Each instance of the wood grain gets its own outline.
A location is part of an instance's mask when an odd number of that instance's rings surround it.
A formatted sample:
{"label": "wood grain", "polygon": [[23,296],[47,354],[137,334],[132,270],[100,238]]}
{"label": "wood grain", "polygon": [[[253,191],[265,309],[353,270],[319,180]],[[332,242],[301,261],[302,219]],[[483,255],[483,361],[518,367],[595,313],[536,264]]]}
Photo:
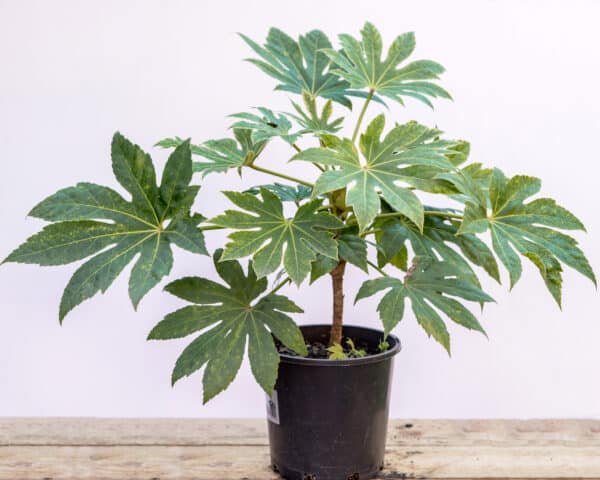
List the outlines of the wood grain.
{"label": "wood grain", "polygon": [[[53,479],[91,479],[100,480],[124,479],[264,480],[280,479],[268,467],[269,461],[265,420],[138,419],[22,418],[0,418],[0,480]],[[391,422],[385,468],[380,479],[428,478],[443,479],[590,478],[600,479],[600,421],[584,420],[539,420],[525,421],[503,420],[396,420]]]}

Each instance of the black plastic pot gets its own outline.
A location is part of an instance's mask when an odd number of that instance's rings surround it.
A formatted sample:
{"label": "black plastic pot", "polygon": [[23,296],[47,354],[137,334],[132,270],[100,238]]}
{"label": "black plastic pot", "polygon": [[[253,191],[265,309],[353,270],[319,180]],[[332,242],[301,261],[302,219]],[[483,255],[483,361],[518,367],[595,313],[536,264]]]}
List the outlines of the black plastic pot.
{"label": "black plastic pot", "polygon": [[[267,406],[268,425],[272,467],[288,480],[362,480],[373,478],[383,468],[390,395],[390,378],[392,373],[394,357],[400,349],[400,343],[397,337],[388,335],[389,349],[382,353],[361,358],[341,360],[313,359],[282,354],[275,391]],[[358,348],[368,346],[376,348],[383,337],[383,332],[357,326],[344,326],[343,336],[352,338]],[[317,341],[328,344],[330,325],[316,325],[300,327],[308,343]]]}

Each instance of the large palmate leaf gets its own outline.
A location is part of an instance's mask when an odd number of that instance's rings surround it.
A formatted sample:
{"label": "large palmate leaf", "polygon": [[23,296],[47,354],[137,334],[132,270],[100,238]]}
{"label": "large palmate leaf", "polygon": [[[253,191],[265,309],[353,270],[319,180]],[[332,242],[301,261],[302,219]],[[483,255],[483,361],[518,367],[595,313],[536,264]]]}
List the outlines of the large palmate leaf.
{"label": "large palmate leaf", "polygon": [[263,107],[257,107],[259,115],[247,112],[237,113],[230,116],[239,120],[232,125],[233,128],[246,129],[251,131],[251,140],[256,143],[267,141],[275,137],[279,137],[291,145],[298,139],[300,134],[291,132],[292,124],[288,118],[282,114],[277,114],[271,110]]}
{"label": "large palmate leaf", "polygon": [[237,230],[229,235],[230,242],[226,245],[222,259],[229,260],[253,255],[253,268],[259,277],[263,277],[275,271],[281,264],[283,257],[283,265],[288,275],[296,284],[300,284],[310,271],[312,261],[316,259],[317,253],[336,259],[338,254],[337,244],[333,237],[333,233],[327,230],[340,228],[342,224],[336,217],[324,212],[316,212],[321,204],[321,200],[313,200],[299,207],[293,218],[285,218],[283,210],[283,205],[278,196],[263,187],[260,191],[261,199],[249,193],[224,192],[228,199],[246,212],[228,210],[223,214],[209,220],[212,224]]}
{"label": "large palmate leaf", "polygon": [[452,171],[455,167],[447,157],[457,143],[438,139],[440,132],[414,122],[395,126],[381,141],[381,137],[385,124],[385,115],[379,115],[369,125],[360,140],[360,150],[364,159],[364,164],[351,140],[329,136],[325,139],[328,147],[307,149],[295,155],[294,159],[314,162],[340,168],[323,172],[316,182],[313,194],[318,195],[347,187],[345,203],[352,207],[361,231],[366,229],[376,217],[380,208],[380,196],[397,211],[406,216],[421,229],[423,225],[423,207],[417,196],[410,190],[399,185],[404,179],[399,168],[411,165],[430,165]]}
{"label": "large palmate leaf", "polygon": [[472,313],[454,298],[477,302],[491,302],[492,298],[471,282],[465,281],[451,263],[444,261],[436,261],[430,257],[415,257],[413,264],[403,281],[387,276],[365,281],[357,294],[355,301],[371,296],[382,290],[388,290],[381,300],[377,308],[386,334],[390,332],[404,316],[405,300],[410,299],[412,310],[418,322],[428,334],[441,344],[450,353],[450,343],[449,334],[440,313],[442,313],[456,323],[464,327],[485,333],[480,324]]}
{"label": "large palmate leaf", "polygon": [[222,250],[217,250],[214,255],[215,268],[227,286],[205,278],[188,277],[177,280],[166,286],[167,291],[196,305],[187,306],[168,315],[150,331],[148,339],[167,339],[180,338],[203,331],[183,352],[177,361],[172,376],[173,384],[182,377],[188,376],[206,365],[203,378],[204,392],[204,403],[225,389],[234,379],[240,367],[247,344],[251,369],[258,383],[268,394],[272,393],[278,371],[279,359],[273,336],[286,346],[301,355],[306,355],[307,351],[302,334],[294,322],[285,312],[301,313],[302,309],[282,295],[269,294],[257,299],[267,289],[267,278],[257,279],[250,262],[246,276],[237,261],[221,261]]}
{"label": "large palmate leaf", "polygon": [[[557,230],[584,230],[582,223],[570,212],[557,204],[553,199],[541,198],[524,203],[529,198],[539,192],[542,181],[533,177],[518,175],[509,179],[498,169],[494,169],[484,203],[467,202],[465,206],[464,220],[458,233],[481,233],[489,229],[494,250],[509,272],[511,287],[519,280],[522,272],[522,264],[517,252],[531,260],[539,270],[548,289],[560,306],[561,300],[562,270],[561,262],[573,268],[587,277],[596,284],[595,276],[583,252],[577,247],[577,240]],[[491,212],[489,216],[486,206],[491,205]]]}
{"label": "large palmate leaf", "polygon": [[331,48],[331,43],[325,34],[318,30],[314,30],[300,37],[298,42],[279,29],[271,28],[265,45],[261,46],[246,36],[240,35],[250,47],[259,55],[261,59],[247,59],[252,63],[279,82],[276,89],[298,94],[307,93],[313,98],[320,97],[330,99],[351,109],[350,96],[359,96],[364,97],[364,92],[358,92],[350,89],[349,83],[332,73],[329,68],[330,62],[321,49]]}
{"label": "large palmate leaf", "polygon": [[[209,140],[199,145],[190,145],[191,153],[204,158],[204,161],[197,161],[193,163],[193,168],[194,172],[200,172],[204,177],[210,173],[216,173],[225,172],[233,168],[240,170],[243,166],[251,165],[265,147],[267,141],[253,141],[252,136],[252,130],[241,128],[234,128],[233,132],[235,139],[228,138],[213,140]],[[179,137],[161,139],[156,145],[165,148],[169,148],[176,147],[185,141]]]}
{"label": "large palmate leaf", "polygon": [[130,202],[110,188],[90,183],[82,183],[59,191],[38,204],[29,214],[34,217],[54,222],[32,237],[10,254],[5,261],[51,265],[67,264],[95,255],[76,271],[64,291],[59,310],[60,321],[77,305],[99,292],[105,292],[124,268],[138,255],[129,280],[129,296],[136,307],[145,294],[170,272],[173,260],[170,243],[193,252],[206,254],[203,236],[197,225],[202,217],[190,215],[190,210],[199,187],[189,185],[192,175],[192,166],[189,142],[180,144],[170,156],[164,170],[161,183],[157,187],[155,170],[149,155],[116,132],[112,142],[112,164],[115,177],[131,196]]}
{"label": "large palmate leaf", "polygon": [[[412,222],[402,217],[382,220],[377,223],[378,231],[376,235],[378,250],[378,263],[380,267],[393,260],[406,246],[409,241],[415,255],[438,258],[452,264],[456,271],[460,273],[461,278],[480,287],[479,281],[469,262],[482,267],[495,281],[500,281],[497,262],[489,247],[482,241],[472,234],[457,235],[460,224],[455,221],[434,215],[426,215],[422,233]],[[462,251],[462,255],[454,248],[449,245],[453,245]]]}
{"label": "large palmate leaf", "polygon": [[415,38],[412,32],[399,35],[393,42],[388,51],[386,58],[382,60],[382,41],[380,33],[373,24],[366,22],[361,32],[361,41],[347,34],[338,35],[343,49],[338,51],[329,48],[322,51],[335,63],[335,67],[332,71],[348,81],[353,88],[367,88],[371,91],[399,102],[403,104],[403,97],[412,97],[431,106],[430,98],[452,98],[445,90],[430,80],[439,80],[439,75],[444,72],[444,68],[438,63],[428,60],[419,60],[400,66],[412,53],[415,47]]}

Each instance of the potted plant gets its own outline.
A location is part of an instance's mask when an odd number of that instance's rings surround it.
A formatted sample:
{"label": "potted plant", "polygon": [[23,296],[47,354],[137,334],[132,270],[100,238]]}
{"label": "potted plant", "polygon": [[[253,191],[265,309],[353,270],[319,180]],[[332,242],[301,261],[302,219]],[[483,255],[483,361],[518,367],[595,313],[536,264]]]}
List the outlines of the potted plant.
{"label": "potted plant", "polygon": [[[451,96],[436,83],[444,67],[430,60],[408,61],[416,45],[413,33],[398,35],[384,55],[380,33],[367,22],[358,37],[339,35],[340,48],[335,50],[325,34],[315,29],[296,40],[276,28],[271,29],[264,46],[242,35],[256,56],[248,60],[277,82],[276,90],[299,96],[285,113],[263,108],[233,115],[233,136],[197,144],[177,137],[161,140],[158,145],[172,150],[159,183],[150,155],[119,133],[114,134],[111,150],[113,172],[128,198],[108,187],[86,182],[60,190],[35,206],[29,215],[52,222],[10,254],[5,261],[57,266],[87,259],[75,272],[60,299],[59,321],[81,302],[106,289],[132,261],[128,292],[134,306],[172,270],[172,246],[208,256],[203,236],[217,229],[229,230],[228,243],[212,254],[220,283],[200,276],[177,279],[164,288],[189,304],[163,318],[149,333],[149,340],[195,336],[176,362],[172,383],[203,368],[204,403],[231,384],[247,351],[253,375],[268,397],[268,419],[273,467],[289,479],[364,479],[374,477],[383,465],[392,363],[401,343],[391,332],[411,307],[412,315],[426,332],[450,352],[447,320],[484,334],[484,330],[465,302],[483,305],[493,299],[482,290],[475,266],[500,283],[498,260],[508,271],[511,288],[521,277],[521,257],[536,265],[552,297],[561,305],[561,271],[565,264],[596,282],[594,274],[576,240],[561,231],[585,229],[580,220],[550,198],[531,198],[540,191],[540,179],[522,175],[507,177],[501,170],[468,162],[469,143],[445,138],[440,130],[414,122],[386,124],[386,114],[379,114],[365,125],[367,108],[414,99],[431,106],[431,100]],[[215,218],[206,218],[194,209],[200,186],[191,182],[194,175],[214,181],[217,173],[252,169],[281,182],[247,186],[249,190],[223,192],[233,206]],[[299,327],[291,317],[304,310],[278,291],[289,283],[313,282],[324,275],[332,278],[332,323]],[[384,327],[381,331],[343,324],[344,274],[349,265],[366,272],[355,301],[383,292],[377,310]],[[314,169],[314,179],[289,176],[284,161],[276,172],[261,165],[268,143],[277,140],[290,144],[290,161],[308,162]],[[344,134],[344,118],[333,115],[334,108],[351,109],[354,101],[362,104],[356,123]],[[422,205],[419,192],[436,194],[456,207]],[[251,257],[246,269],[237,260]],[[480,235],[491,236],[491,248]]]}

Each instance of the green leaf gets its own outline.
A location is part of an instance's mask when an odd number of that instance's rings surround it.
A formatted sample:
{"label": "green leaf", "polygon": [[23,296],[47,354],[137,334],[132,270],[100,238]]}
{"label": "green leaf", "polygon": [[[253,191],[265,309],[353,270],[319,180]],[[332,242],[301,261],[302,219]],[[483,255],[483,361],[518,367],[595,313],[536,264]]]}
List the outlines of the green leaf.
{"label": "green leaf", "polygon": [[[413,252],[418,256],[428,256],[434,258],[439,258],[453,265],[463,279],[481,287],[480,283],[468,260],[485,269],[488,274],[497,281],[500,281],[497,263],[491,251],[487,245],[473,234],[457,235],[459,223],[433,215],[426,215],[423,232],[420,232],[416,226],[406,218],[399,217],[378,222],[377,227],[380,231],[377,237],[379,255],[378,260],[380,268],[406,249],[406,241],[410,242]],[[466,259],[449,245],[457,246],[466,258]]]}
{"label": "green leaf", "polygon": [[486,205],[486,197],[492,173],[492,169],[483,168],[480,163],[475,163],[453,172],[438,172],[435,178],[438,181],[451,184],[455,190],[451,198],[463,203],[471,202],[480,205]]}
{"label": "green leaf", "polygon": [[[480,204],[470,201],[465,206],[464,220],[459,230],[460,234],[481,233],[489,229],[492,239],[492,246],[497,255],[509,272],[511,288],[516,284],[522,274],[522,265],[518,254],[525,256],[537,267],[549,291],[560,306],[561,302],[562,269],[561,262],[575,269],[596,284],[595,275],[584,254],[579,248],[575,239],[557,230],[584,230],[583,224],[570,212],[557,204],[553,199],[541,198],[524,203],[529,198],[539,192],[542,183],[537,178],[519,175],[507,179],[499,169],[494,169],[484,203]],[[492,212],[488,215],[486,206],[489,202]]]}
{"label": "green leaf", "polygon": [[366,356],[366,350],[356,348],[354,342],[351,338],[347,338],[346,340],[346,344],[350,350],[350,351],[349,355],[354,358],[361,358]]}
{"label": "green leaf", "polygon": [[[197,161],[193,163],[193,171],[201,173],[203,177],[211,173],[221,173],[233,168],[241,169],[241,167],[252,164],[265,147],[266,141],[256,142],[252,141],[252,130],[247,129],[233,128],[234,139],[228,138],[213,140],[209,140],[200,145],[190,145],[191,153],[204,158],[204,161]],[[156,145],[165,148],[176,147],[185,141],[178,137],[162,139]]]}
{"label": "green leaf", "polygon": [[171,247],[166,235],[157,234],[153,234],[151,238],[140,243],[136,250],[139,251],[139,257],[132,270],[129,281],[129,295],[133,303],[136,308],[146,293],[159,283],[161,279],[169,274],[171,270],[173,262]]}
{"label": "green leaf", "polygon": [[423,206],[415,194],[410,190],[399,185],[404,180],[399,168],[408,165],[431,165],[450,170],[455,168],[446,155],[452,153],[455,142],[445,141],[437,139],[441,132],[426,127],[414,122],[395,126],[381,141],[381,135],[385,125],[385,115],[379,115],[369,125],[365,133],[361,136],[360,147],[364,162],[360,159],[359,154],[350,140],[327,136],[328,147],[307,149],[295,155],[294,159],[319,163],[340,168],[324,172],[319,176],[313,192],[315,196],[341,189],[346,188],[346,204],[352,206],[361,231],[365,230],[375,218],[380,209],[380,196],[397,211],[405,215],[421,229],[423,224]]}
{"label": "green leaf", "polygon": [[246,129],[251,131],[251,139],[253,143],[258,143],[265,142],[275,137],[279,137],[291,145],[299,138],[300,134],[289,132],[292,128],[292,124],[288,118],[282,114],[275,114],[272,110],[262,107],[257,108],[261,115],[245,112],[229,115],[239,120],[232,125],[232,128]]}
{"label": "green leaf", "polygon": [[[387,254],[380,249],[382,248],[378,248],[377,255],[377,263],[380,268],[388,264],[392,265],[399,269],[403,271],[407,271],[408,267],[408,250],[405,243],[402,243],[399,249],[397,249],[395,254],[390,256],[389,253]],[[382,235],[379,232],[375,234],[377,239]]]}
{"label": "green leaf", "polygon": [[368,271],[367,254],[367,246],[364,239],[355,234],[349,233],[344,233],[338,237],[337,236],[339,257],[366,272]]}
{"label": "green leaf", "polygon": [[340,259],[352,264],[364,271],[368,273],[367,250],[367,242],[356,234],[356,228],[346,230],[336,237],[338,244],[338,260],[319,254],[311,264],[310,277],[310,284],[314,283],[317,279],[331,272],[338,264]]}
{"label": "green leaf", "polygon": [[[176,137],[167,137],[160,140],[154,145],[163,148],[175,148],[186,141],[182,138],[178,136],[174,136]],[[192,149],[192,145],[190,145],[191,150]]]}
{"label": "green leaf", "polygon": [[330,258],[320,254],[317,254],[317,258],[312,262],[311,267],[310,278],[309,283],[311,284],[321,277],[331,272],[338,264],[339,260]]}
{"label": "green leaf", "polygon": [[201,230],[197,228],[198,221],[188,216],[182,216],[172,220],[165,231],[166,236],[170,242],[185,250],[187,250],[193,253],[203,254],[207,254],[204,238],[204,236]]}
{"label": "green leaf", "polygon": [[109,250],[98,254],[89,260],[76,270],[64,290],[59,309],[59,320],[62,321],[68,312],[85,300],[100,292],[104,293],[122,271],[135,256],[138,250],[145,242],[150,240],[155,235],[149,234],[145,236],[139,235],[127,236],[115,246]]}
{"label": "green leaf", "polygon": [[180,298],[194,303],[168,315],[150,331],[148,339],[163,339],[180,338],[198,332],[202,332],[182,353],[175,366],[172,377],[173,383],[207,365],[204,375],[204,403],[209,400],[227,387],[234,379],[242,361],[247,339],[249,358],[253,374],[266,393],[272,393],[278,371],[279,355],[274,343],[273,336],[300,355],[307,355],[307,350],[301,331],[286,313],[301,313],[302,309],[285,297],[273,294],[262,295],[268,286],[266,278],[258,279],[250,262],[247,276],[237,261],[222,260],[222,250],[217,250],[214,255],[214,263],[219,276],[225,281],[225,285],[204,278],[188,277],[177,280],[167,285],[166,290]]}
{"label": "green leaf", "polygon": [[401,168],[399,173],[402,175],[404,181],[415,188],[429,193],[444,194],[464,203],[464,199],[459,193],[461,190],[454,184],[461,182],[464,184],[468,181],[480,188],[479,181],[479,177],[485,172],[492,172],[488,170],[481,169],[481,164],[472,164],[462,169],[457,168],[461,165],[466,162],[470,151],[470,144],[464,140],[460,140],[455,142],[451,152],[446,154],[447,159],[455,168],[450,171],[448,169],[448,165],[427,165],[419,164]]}
{"label": "green leaf", "polygon": [[338,343],[334,343],[334,344],[328,347],[327,350],[329,353],[329,357],[327,357],[331,360],[344,360],[348,358],[348,357],[344,350],[343,346]]}
{"label": "green leaf", "polygon": [[342,128],[343,117],[339,117],[330,121],[331,116],[333,112],[332,101],[328,100],[325,104],[320,114],[318,113],[315,99],[306,93],[302,95],[306,112],[301,106],[294,102],[291,102],[297,114],[287,113],[287,116],[294,119],[303,129],[298,133],[302,135],[309,133],[317,137],[329,134],[334,134]]}
{"label": "green leaf", "polygon": [[293,218],[285,218],[283,211],[283,205],[280,199],[264,187],[260,192],[263,201],[250,193],[224,192],[230,201],[246,212],[228,210],[223,214],[208,221],[212,224],[237,230],[229,235],[230,242],[226,245],[223,255],[223,260],[230,260],[253,255],[253,267],[259,277],[263,277],[275,271],[283,262],[286,271],[295,284],[300,284],[310,271],[312,262],[318,253],[331,258],[337,258],[337,244],[329,230],[341,228],[342,224],[336,217],[324,212],[316,212],[322,201],[314,200],[299,207]]}
{"label": "green leaf", "polygon": [[[160,186],[156,185],[156,174],[150,157],[118,133],[113,137],[112,150],[113,170],[118,181],[131,195],[132,201],[127,201],[111,188],[89,183],[82,183],[60,190],[40,203],[30,212],[31,216],[54,222],[32,237],[10,254],[5,261],[51,265],[66,264],[94,256],[76,270],[63,293],[59,311],[60,321],[77,305],[99,292],[104,293],[124,268],[138,255],[129,280],[129,294],[135,308],[145,294],[170,272],[173,260],[170,243],[174,243],[193,252],[206,254],[202,233],[196,228],[197,220],[190,216],[190,209],[199,188],[189,185],[192,173],[189,142],[184,142],[173,151],[166,164]],[[164,220],[171,220],[166,229],[161,225]]]}
{"label": "green leaf", "polygon": [[261,46],[246,36],[241,36],[260,58],[247,60],[279,82],[276,89],[298,94],[307,93],[313,98],[320,96],[351,108],[350,96],[364,96],[362,92],[357,92],[350,89],[349,83],[341,79],[330,71],[330,61],[321,49],[331,48],[331,43],[325,34],[318,30],[313,30],[300,37],[298,42],[280,30],[271,27],[265,45]]}
{"label": "green leaf", "polygon": [[262,298],[257,302],[254,314],[256,318],[260,319],[282,343],[294,351],[304,356],[308,354],[304,339],[298,327],[290,317],[281,312],[296,313],[302,313],[303,310],[286,297],[279,295],[272,294]]}
{"label": "green leaf", "polygon": [[[173,386],[180,378],[190,375],[204,366],[212,356],[218,353],[217,348],[222,338],[227,334],[231,327],[237,319],[229,319],[219,323],[214,327],[203,333],[190,343],[183,351],[177,360],[172,374],[171,381]],[[163,339],[158,337],[151,337],[158,339]]]}
{"label": "green leaf", "polygon": [[279,354],[274,342],[271,332],[267,329],[264,322],[259,317],[253,317],[248,320],[246,326],[249,340],[248,345],[248,354],[252,372],[258,383],[266,393],[271,394],[277,378],[279,362]]}
{"label": "green leaf", "polygon": [[262,188],[266,189],[278,196],[282,202],[293,202],[297,204],[310,197],[312,193],[312,189],[304,185],[299,185],[293,186],[281,184],[276,182],[276,183],[257,186],[246,190],[244,193],[250,193],[254,195],[259,194]]}
{"label": "green leaf", "polygon": [[418,322],[426,332],[442,345],[450,354],[450,337],[439,311],[456,323],[469,329],[485,332],[473,314],[453,297],[479,302],[489,302],[494,300],[474,284],[461,279],[461,273],[450,262],[436,260],[430,257],[415,257],[413,264],[403,281],[388,276],[365,281],[360,288],[355,301],[371,296],[382,290],[388,290],[382,298],[377,308],[384,327],[386,336],[404,316],[405,299],[410,299],[412,310]]}
{"label": "green leaf", "polygon": [[61,265],[77,261],[85,258],[120,240],[128,232],[120,225],[86,220],[56,223],[44,227],[42,231],[34,235],[9,255],[5,261],[10,262],[26,263],[42,265]]}
{"label": "green leaf", "polygon": [[[204,404],[228,387],[234,379],[240,367],[242,362],[246,344],[246,329],[244,324],[240,322],[236,322],[226,334],[220,338],[208,361],[203,377],[203,402]],[[274,386],[274,381],[268,392],[270,394]]]}
{"label": "green leaf", "polygon": [[[160,217],[160,223],[167,218],[172,218],[178,214],[183,202],[189,212],[189,205],[190,207],[188,195],[190,190],[190,184],[192,177],[192,168],[191,155],[188,141],[179,148],[176,148],[169,157],[165,166],[162,176],[160,187],[160,210],[162,211]],[[192,200],[196,197],[194,193]]]}
{"label": "green leaf", "polygon": [[142,150],[139,146],[135,145],[130,142],[117,132],[114,136],[111,146],[111,153],[113,173],[120,184],[131,194],[133,203],[143,212],[154,219],[155,223],[159,222],[156,208],[159,197],[159,192],[156,183],[156,175],[152,161],[149,155]]}
{"label": "green leaf", "polygon": [[35,206],[30,212],[29,216],[53,222],[98,219],[108,220],[132,228],[153,228],[155,224],[155,219],[136,204],[125,200],[122,196],[110,188],[90,183],[78,183],[77,185],[60,190]]}
{"label": "green leaf", "polygon": [[204,157],[205,161],[199,162],[194,162],[194,171],[201,173],[203,177],[210,173],[225,172],[233,168],[240,168],[247,165],[251,165],[265,147],[267,141],[254,141],[252,138],[252,131],[247,129],[235,128],[233,130],[235,139],[228,139],[210,140],[199,146],[193,153],[199,156]]}
{"label": "green leaf", "polygon": [[169,314],[152,329],[148,336],[147,340],[163,340],[181,338],[202,330],[212,325],[217,321],[220,314],[219,307],[213,307],[202,305],[190,305]]}
{"label": "green leaf", "polygon": [[411,55],[415,47],[415,38],[413,32],[405,33],[395,38],[389,49],[386,57],[382,60],[382,40],[379,32],[373,24],[366,22],[361,32],[361,40],[346,34],[339,35],[342,50],[338,51],[329,48],[322,51],[336,64],[332,71],[349,82],[352,88],[362,89],[367,88],[384,96],[403,104],[403,97],[412,97],[432,107],[430,98],[452,98],[445,90],[431,81],[438,80],[444,69],[440,64],[429,60],[419,60],[400,66]]}

